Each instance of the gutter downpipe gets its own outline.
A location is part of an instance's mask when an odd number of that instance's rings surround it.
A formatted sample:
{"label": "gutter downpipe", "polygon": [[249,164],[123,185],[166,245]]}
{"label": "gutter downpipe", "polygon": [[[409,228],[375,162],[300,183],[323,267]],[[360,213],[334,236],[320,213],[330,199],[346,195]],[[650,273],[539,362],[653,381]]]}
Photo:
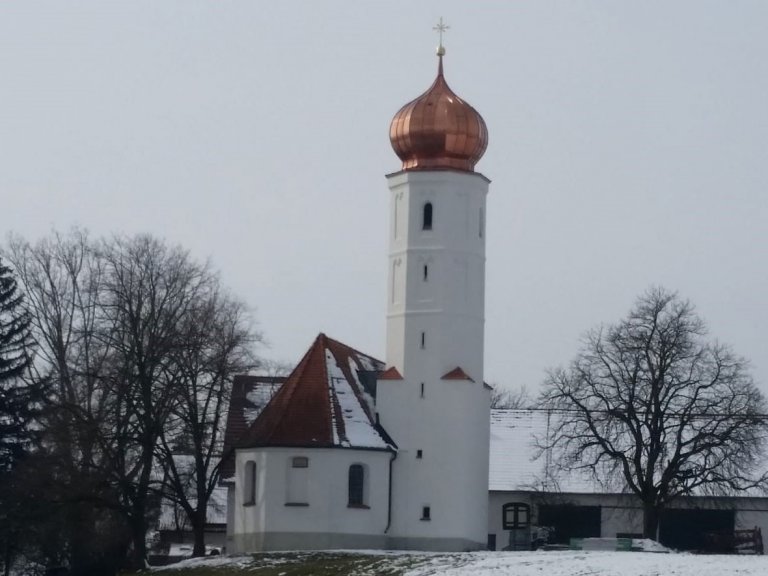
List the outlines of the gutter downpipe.
{"label": "gutter downpipe", "polygon": [[389,475],[388,498],[388,520],[387,525],[384,531],[384,534],[387,534],[389,530],[391,525],[392,511],[392,475],[393,463],[397,456],[397,451],[394,451],[390,459],[389,466]]}

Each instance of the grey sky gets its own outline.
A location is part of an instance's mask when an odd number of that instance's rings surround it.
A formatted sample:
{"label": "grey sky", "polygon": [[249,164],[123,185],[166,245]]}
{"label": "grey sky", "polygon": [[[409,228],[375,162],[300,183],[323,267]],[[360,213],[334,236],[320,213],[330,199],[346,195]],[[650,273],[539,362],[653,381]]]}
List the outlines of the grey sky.
{"label": "grey sky", "polygon": [[761,1],[692,1],[360,2],[106,1],[76,2],[18,0],[0,3],[0,206],[1,226],[34,240],[52,230],[81,224],[96,234],[150,232],[189,248],[199,258],[210,257],[227,285],[256,309],[256,317],[271,345],[264,356],[296,362],[319,330],[375,356],[383,357],[388,193],[384,176],[400,166],[388,142],[388,123],[399,107],[429,87],[436,70],[434,23],[442,15],[451,27],[446,37],[446,78],[453,89],[480,111],[489,126],[490,148],[477,168],[492,180],[487,226],[486,379],[500,384],[538,386],[545,368],[569,362],[585,329],[623,316],[639,293],[653,283],[676,289],[696,303],[714,335],[753,361],[755,377],[768,389],[768,266],[768,3]]}

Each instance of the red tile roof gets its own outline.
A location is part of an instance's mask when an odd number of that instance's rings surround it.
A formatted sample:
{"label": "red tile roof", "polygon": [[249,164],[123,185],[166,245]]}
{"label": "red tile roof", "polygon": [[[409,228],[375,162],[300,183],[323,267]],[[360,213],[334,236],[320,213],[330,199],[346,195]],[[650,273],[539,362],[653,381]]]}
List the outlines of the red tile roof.
{"label": "red tile roof", "polygon": [[403,380],[402,376],[399,372],[396,367],[392,366],[383,372],[378,375],[378,380]]}
{"label": "red tile roof", "polygon": [[233,447],[285,381],[285,377],[246,375],[236,375],[233,380],[225,431],[223,452],[225,456],[220,466],[220,477],[224,482],[233,477],[235,473],[235,462],[230,453]]}
{"label": "red tile roof", "polygon": [[236,447],[241,448],[264,446],[329,447],[352,447],[390,450],[393,444],[384,431],[376,423],[373,408],[373,399],[376,374],[383,369],[383,364],[377,360],[326,336],[321,333],[277,393],[240,439]]}
{"label": "red tile roof", "polygon": [[466,380],[471,382],[475,381],[465,373],[461,367],[457,367],[444,375],[443,375],[441,379],[446,380]]}

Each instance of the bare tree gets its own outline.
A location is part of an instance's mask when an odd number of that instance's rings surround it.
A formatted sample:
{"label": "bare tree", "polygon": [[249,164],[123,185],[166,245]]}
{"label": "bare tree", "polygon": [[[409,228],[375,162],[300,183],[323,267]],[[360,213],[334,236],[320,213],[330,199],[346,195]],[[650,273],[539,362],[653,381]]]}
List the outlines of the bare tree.
{"label": "bare tree", "polygon": [[193,556],[203,556],[205,552],[205,528],[208,505],[219,478],[219,466],[223,449],[223,436],[232,378],[236,374],[245,372],[257,366],[253,348],[259,337],[251,327],[245,305],[222,292],[215,277],[178,326],[179,345],[174,353],[169,376],[175,387],[176,398],[169,422],[163,428],[158,454],[166,474],[165,497],[184,511],[194,535]]}
{"label": "bare tree", "polygon": [[44,425],[47,466],[58,502],[72,502],[62,520],[65,536],[57,552],[68,554],[67,563],[76,571],[95,573],[93,553],[94,530],[101,530],[114,518],[122,518],[122,550],[112,548],[104,557],[118,558],[131,541],[131,566],[143,569],[146,556],[145,536],[149,518],[159,496],[160,480],[156,471],[157,455],[182,438],[188,438],[195,456],[198,487],[190,496],[193,524],[198,508],[203,510],[216,476],[219,422],[226,410],[226,379],[232,370],[250,369],[253,357],[250,348],[256,338],[246,318],[244,306],[222,292],[218,278],[207,264],[195,263],[185,251],[148,236],[120,237],[93,242],[82,230],[66,236],[55,235],[34,245],[13,237],[7,252],[17,270],[32,313],[32,331],[39,350],[32,377],[51,381],[50,409]]}
{"label": "bare tree", "polygon": [[105,448],[112,448],[109,468],[113,475],[112,480],[118,488],[121,508],[127,519],[132,536],[131,564],[135,568],[143,568],[146,562],[146,536],[149,510],[153,507],[154,482],[158,481],[153,471],[157,446],[177,402],[175,361],[185,343],[180,330],[209,286],[213,275],[208,266],[195,263],[184,250],[166,244],[147,235],[131,238],[119,237],[100,243],[98,250],[104,265],[104,283],[99,334],[113,351],[112,367],[106,375],[105,391],[114,401],[113,436],[104,434]]}
{"label": "bare tree", "polygon": [[565,471],[582,470],[592,475],[597,481],[634,493],[643,504],[645,537],[656,537],[660,511],[679,496],[694,494],[728,494],[750,489],[764,489],[768,477],[761,473],[766,434],[765,400],[748,373],[747,363],[722,344],[708,341],[705,325],[689,302],[662,288],[652,288],[640,297],[627,317],[616,324],[591,330],[585,337],[581,350],[569,368],[551,371],[540,398],[541,406],[552,410],[552,426],[543,447],[553,465]]}
{"label": "bare tree", "polygon": [[37,465],[48,473],[36,479],[36,491],[48,497],[47,527],[36,527],[42,533],[37,542],[45,560],[60,564],[65,554],[72,571],[96,573],[96,565],[103,561],[114,562],[114,550],[99,550],[97,532],[103,536],[107,522],[99,508],[116,504],[104,468],[105,456],[113,450],[105,450],[103,431],[111,435],[110,413],[115,405],[103,389],[105,369],[111,360],[111,350],[97,332],[103,272],[101,263],[94,253],[92,243],[84,231],[76,230],[67,235],[56,234],[33,245],[19,237],[11,237],[6,254],[16,269],[31,313],[32,329],[38,352],[28,377],[32,382],[49,382],[45,413],[41,424],[45,439],[44,450],[36,452]]}
{"label": "bare tree", "polygon": [[523,385],[513,389],[494,386],[491,392],[491,409],[523,409],[532,407],[533,401],[526,386]]}

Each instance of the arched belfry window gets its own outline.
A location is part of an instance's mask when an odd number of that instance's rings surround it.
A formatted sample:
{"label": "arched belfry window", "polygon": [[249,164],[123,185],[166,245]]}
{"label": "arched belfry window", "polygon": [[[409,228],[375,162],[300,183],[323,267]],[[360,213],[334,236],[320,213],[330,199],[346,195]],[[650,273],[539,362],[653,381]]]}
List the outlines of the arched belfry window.
{"label": "arched belfry window", "polygon": [[431,202],[426,202],[423,207],[422,230],[431,230],[433,223],[433,206]]}
{"label": "arched belfry window", "polygon": [[365,469],[363,465],[359,464],[354,464],[349,467],[348,476],[348,507],[365,507]]}

